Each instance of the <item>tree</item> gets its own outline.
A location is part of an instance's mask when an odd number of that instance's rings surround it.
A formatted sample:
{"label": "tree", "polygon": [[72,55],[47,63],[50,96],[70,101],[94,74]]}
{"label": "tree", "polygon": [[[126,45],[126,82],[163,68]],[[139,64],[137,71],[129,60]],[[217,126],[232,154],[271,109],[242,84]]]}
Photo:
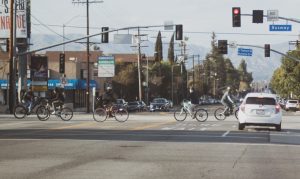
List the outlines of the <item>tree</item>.
{"label": "tree", "polygon": [[243,91],[248,90],[250,89],[250,85],[253,80],[252,73],[248,73],[247,70],[247,65],[244,59],[243,58],[238,68],[239,78],[240,76],[240,82],[239,91]]}
{"label": "tree", "polygon": [[114,91],[118,96],[123,98],[124,97],[127,99],[135,99],[138,93],[138,87],[137,66],[136,66],[132,64],[124,66],[118,65],[117,64],[118,68],[117,74],[114,78],[113,76],[113,83],[114,89],[120,89],[118,90],[114,90]]}
{"label": "tree", "polygon": [[225,65],[225,60],[222,54],[221,55],[216,44],[217,42],[215,33],[213,33],[212,36],[211,47],[211,51],[206,56],[206,58],[204,64],[204,70],[206,78],[206,83],[204,89],[209,91],[205,94],[213,94],[217,96],[222,92],[220,89],[224,87],[226,82],[226,70],[224,69]]}
{"label": "tree", "polygon": [[169,45],[168,54],[168,59],[171,65],[175,64],[174,63],[174,57],[175,59],[174,54],[174,34],[173,34],[170,41]]}
{"label": "tree", "polygon": [[[285,57],[283,58],[282,59],[282,64],[273,74],[271,82],[271,86],[274,91],[282,97],[289,98],[300,98],[300,63],[297,61]],[[287,53],[288,56],[292,56],[299,59],[300,58],[299,47],[296,48],[298,49]]]}
{"label": "tree", "polygon": [[157,37],[155,45],[155,55],[154,53],[155,62],[156,62],[160,63],[163,59],[163,51],[162,40],[161,33],[159,30]]}
{"label": "tree", "polygon": [[238,71],[236,70],[232,63],[230,59],[226,58],[228,59],[225,59],[225,65],[226,81],[225,79],[226,83],[225,86],[230,86],[234,89],[238,89],[239,87],[240,79]]}

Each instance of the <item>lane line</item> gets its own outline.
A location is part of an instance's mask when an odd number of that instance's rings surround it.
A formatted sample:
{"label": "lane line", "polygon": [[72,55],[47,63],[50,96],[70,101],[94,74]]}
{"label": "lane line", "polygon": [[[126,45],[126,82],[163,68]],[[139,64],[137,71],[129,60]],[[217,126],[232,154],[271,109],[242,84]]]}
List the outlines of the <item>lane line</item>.
{"label": "lane line", "polygon": [[84,122],[82,123],[73,125],[60,127],[53,128],[47,129],[50,130],[58,130],[67,129],[71,129],[81,127],[85,127],[93,125],[92,124],[96,125],[95,122]]}
{"label": "lane line", "polygon": [[136,127],[130,130],[134,130],[132,131],[137,130],[142,130],[152,128],[158,127],[163,125],[175,123],[177,121],[173,121],[169,122],[166,122],[155,124],[146,125],[138,127]]}

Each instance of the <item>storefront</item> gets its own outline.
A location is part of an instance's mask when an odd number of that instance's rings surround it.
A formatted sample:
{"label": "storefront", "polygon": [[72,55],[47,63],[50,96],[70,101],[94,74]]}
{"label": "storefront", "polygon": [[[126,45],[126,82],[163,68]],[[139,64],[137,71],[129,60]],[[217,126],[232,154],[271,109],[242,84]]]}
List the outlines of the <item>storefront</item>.
{"label": "storefront", "polygon": [[[48,82],[48,93],[56,87],[63,87],[65,91],[66,97],[66,103],[72,103],[74,108],[86,107],[86,89],[87,85],[86,80],[71,79],[67,79],[64,84],[61,85],[61,81],[58,79],[49,79]],[[0,80],[0,104],[7,104],[8,91],[7,88],[7,80]],[[90,80],[90,89],[92,92],[92,88],[100,89],[100,85],[97,84],[95,80]],[[30,79],[27,82],[27,86],[29,87],[31,83]],[[42,95],[39,93],[34,95],[46,96],[48,95]]]}

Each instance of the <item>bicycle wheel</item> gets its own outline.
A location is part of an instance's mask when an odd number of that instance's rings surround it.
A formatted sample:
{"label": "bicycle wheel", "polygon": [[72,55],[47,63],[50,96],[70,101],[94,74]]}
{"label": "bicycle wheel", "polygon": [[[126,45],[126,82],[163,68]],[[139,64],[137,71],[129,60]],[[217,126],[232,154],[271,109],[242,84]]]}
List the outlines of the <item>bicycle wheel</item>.
{"label": "bicycle wheel", "polygon": [[63,121],[67,121],[71,120],[72,116],[73,118],[73,113],[72,109],[67,107],[63,107],[60,112],[60,117]]}
{"label": "bicycle wheel", "polygon": [[50,116],[50,112],[49,109],[44,106],[39,106],[36,111],[37,116],[40,121],[44,121],[48,120]]}
{"label": "bicycle wheel", "polygon": [[127,121],[127,120],[129,116],[129,114],[127,110],[122,108],[119,109],[114,112],[114,116],[117,121],[119,122],[123,122]]}
{"label": "bicycle wheel", "polygon": [[195,114],[196,120],[200,122],[205,122],[207,120],[208,116],[208,114],[206,110],[202,109],[198,109]]}
{"label": "bicycle wheel", "polygon": [[93,114],[93,117],[95,121],[100,122],[102,122],[106,120],[107,118],[107,114],[105,109],[101,108],[97,108],[97,110],[96,108]]}
{"label": "bicycle wheel", "polygon": [[187,114],[186,110],[182,107],[182,108],[175,110],[174,115],[175,120],[180,121],[184,121],[186,119],[187,115]]}
{"label": "bicycle wheel", "polygon": [[214,113],[215,118],[218,120],[225,120],[226,116],[225,117],[224,110],[226,109],[222,108],[217,108]]}
{"label": "bicycle wheel", "polygon": [[27,109],[22,105],[17,105],[14,110],[14,114],[15,118],[19,119],[23,119],[26,115],[27,113]]}
{"label": "bicycle wheel", "polygon": [[235,116],[238,121],[238,115],[239,107],[235,112]]}

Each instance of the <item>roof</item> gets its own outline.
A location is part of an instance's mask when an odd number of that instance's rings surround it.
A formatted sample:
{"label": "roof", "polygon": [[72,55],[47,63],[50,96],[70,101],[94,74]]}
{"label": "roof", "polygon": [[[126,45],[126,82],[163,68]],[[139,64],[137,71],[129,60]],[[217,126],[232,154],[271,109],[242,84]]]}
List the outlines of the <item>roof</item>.
{"label": "roof", "polygon": [[[65,59],[68,60],[80,62],[86,62],[87,60],[87,55],[86,51],[65,51]],[[61,51],[48,51],[44,54],[47,56],[48,56],[48,60],[50,61],[54,60],[55,61],[59,59],[59,54],[63,52]],[[102,52],[100,51],[90,51],[90,62],[97,62],[98,58],[98,57],[102,55]]]}
{"label": "roof", "polygon": [[276,94],[266,93],[248,93],[245,98],[250,97],[264,97],[275,98],[276,100]]}

